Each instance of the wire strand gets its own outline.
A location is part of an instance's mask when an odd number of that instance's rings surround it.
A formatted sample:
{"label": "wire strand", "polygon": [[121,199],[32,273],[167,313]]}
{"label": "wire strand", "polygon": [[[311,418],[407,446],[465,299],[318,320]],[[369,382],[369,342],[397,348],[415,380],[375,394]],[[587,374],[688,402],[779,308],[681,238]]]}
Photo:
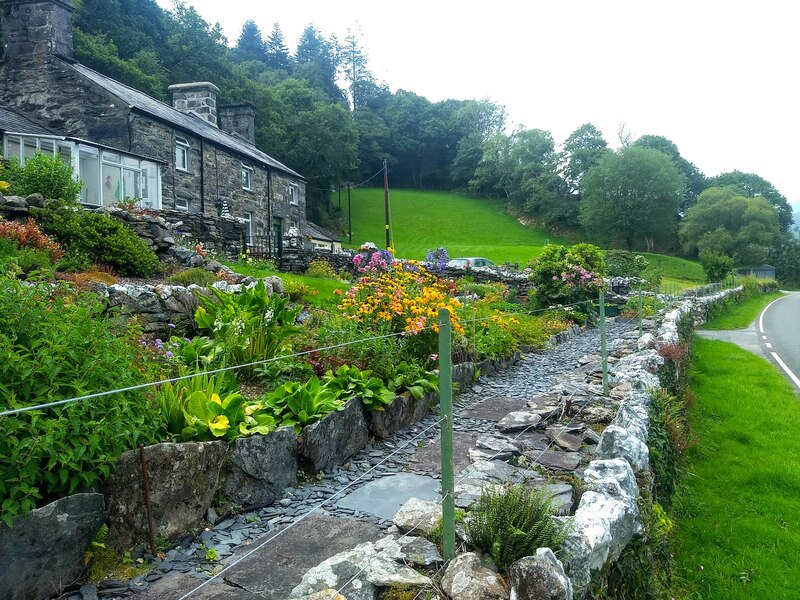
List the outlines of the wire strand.
{"label": "wire strand", "polygon": [[353,481],[348,484],[304,514],[290,524],[267,539],[259,543],[253,548],[244,554],[202,583],[182,596],[179,600],[184,600],[210,583],[221,575],[235,566],[278,537],[294,527],[311,515],[316,512],[370,473],[386,462],[393,456],[421,437],[444,421],[445,417],[442,417],[392,452]]}

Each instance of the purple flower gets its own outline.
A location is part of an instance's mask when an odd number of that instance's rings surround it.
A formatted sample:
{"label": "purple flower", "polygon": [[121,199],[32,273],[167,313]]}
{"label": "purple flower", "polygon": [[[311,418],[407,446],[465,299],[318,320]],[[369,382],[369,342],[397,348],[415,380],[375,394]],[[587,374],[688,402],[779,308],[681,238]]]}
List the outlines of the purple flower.
{"label": "purple flower", "polygon": [[173,352],[169,351],[168,350],[165,354],[166,357],[169,358],[173,358],[174,355]]}

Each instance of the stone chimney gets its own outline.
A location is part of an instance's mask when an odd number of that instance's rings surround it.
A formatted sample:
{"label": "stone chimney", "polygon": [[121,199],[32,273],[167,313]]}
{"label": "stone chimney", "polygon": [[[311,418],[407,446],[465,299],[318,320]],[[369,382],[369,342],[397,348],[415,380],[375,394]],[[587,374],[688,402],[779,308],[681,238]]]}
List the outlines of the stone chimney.
{"label": "stone chimney", "polygon": [[4,41],[4,56],[6,61],[15,60],[29,60],[39,63],[47,61],[54,55],[60,55],[69,58],[73,58],[72,15],[74,8],[72,0],[0,0],[0,19]]}
{"label": "stone chimney", "polygon": [[236,135],[250,144],[255,146],[255,106],[248,104],[238,104],[221,106],[218,113],[219,123],[219,127],[225,132]]}
{"label": "stone chimney", "polygon": [[191,83],[177,84],[169,86],[168,91],[172,93],[173,107],[182,112],[195,115],[217,127],[217,94],[220,88],[209,82],[195,82]]}

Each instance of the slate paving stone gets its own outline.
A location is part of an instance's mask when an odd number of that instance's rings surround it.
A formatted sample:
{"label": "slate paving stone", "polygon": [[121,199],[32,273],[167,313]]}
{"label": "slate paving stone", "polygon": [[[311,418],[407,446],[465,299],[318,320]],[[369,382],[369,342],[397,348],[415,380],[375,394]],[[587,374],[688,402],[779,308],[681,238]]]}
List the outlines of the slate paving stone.
{"label": "slate paving stone", "polygon": [[515,398],[491,397],[474,404],[469,408],[460,412],[461,417],[493,421],[499,421],[505,417],[508,413],[519,410],[525,406],[525,402]]}
{"label": "slate paving stone", "polygon": [[[169,574],[153,584],[145,591],[135,596],[136,600],[177,600],[197,587],[202,581],[184,574]],[[245,590],[228,585],[222,582],[215,581],[206,585],[191,595],[192,600],[263,600],[263,597],[254,594]]]}
{"label": "slate paving stone", "polygon": [[525,455],[528,459],[539,464],[548,469],[558,471],[573,471],[580,465],[580,455],[575,452],[567,452],[550,450],[546,450],[541,452],[526,452]]}
{"label": "slate paving stone", "polygon": [[408,500],[413,497],[423,500],[439,500],[440,496],[438,492],[441,482],[435,478],[407,473],[403,473],[382,478],[361,487],[337,502],[337,507],[350,508],[387,520],[391,520],[397,510]]}
{"label": "slate paving stone", "polygon": [[[406,466],[406,470],[418,470],[435,475],[441,475],[441,448],[438,442],[433,444],[426,444],[416,450]],[[454,432],[453,438],[454,446],[454,471],[458,472],[466,467],[472,462],[469,457],[469,449],[474,448],[480,435],[476,433]]]}

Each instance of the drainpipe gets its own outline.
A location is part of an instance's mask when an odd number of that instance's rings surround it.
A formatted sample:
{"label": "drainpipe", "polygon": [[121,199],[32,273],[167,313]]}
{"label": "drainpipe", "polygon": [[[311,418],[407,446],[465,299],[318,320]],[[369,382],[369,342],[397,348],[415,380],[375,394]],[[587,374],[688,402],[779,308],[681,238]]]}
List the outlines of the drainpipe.
{"label": "drainpipe", "polygon": [[267,165],[267,211],[268,215],[267,224],[267,239],[268,253],[271,258],[273,245],[272,244],[273,229],[272,224],[272,169]]}
{"label": "drainpipe", "polygon": [[200,203],[200,213],[203,214],[205,213],[205,209],[204,176],[204,142],[202,138],[200,138]]}

